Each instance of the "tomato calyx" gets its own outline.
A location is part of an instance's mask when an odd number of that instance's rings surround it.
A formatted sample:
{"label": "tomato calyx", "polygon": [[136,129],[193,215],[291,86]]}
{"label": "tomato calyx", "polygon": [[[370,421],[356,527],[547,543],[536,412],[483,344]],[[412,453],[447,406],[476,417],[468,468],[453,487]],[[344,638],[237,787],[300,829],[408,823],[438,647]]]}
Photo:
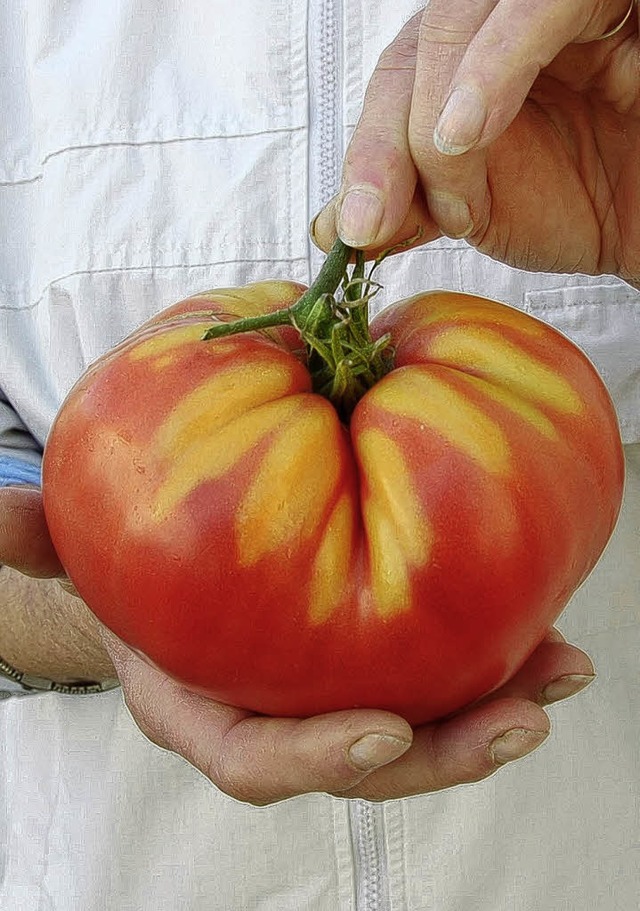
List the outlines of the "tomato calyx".
{"label": "tomato calyx", "polygon": [[[393,367],[393,352],[388,334],[374,341],[369,328],[369,302],[381,287],[371,279],[373,271],[391,251],[386,251],[374,261],[369,273],[365,275],[364,253],[352,249],[338,239],[326,259],[315,281],[293,306],[260,316],[243,318],[210,327],[202,338],[206,341],[239,333],[264,330],[278,326],[289,325],[296,329],[304,343],[307,364],[311,374],[314,390],[331,401],[343,421],[347,423],[359,399]],[[355,251],[355,265],[349,275],[348,264]]]}
{"label": "tomato calyx", "polygon": [[341,294],[322,293],[318,298],[311,294],[308,300],[313,302],[299,313],[295,312],[299,302],[293,308],[292,323],[299,332],[307,350],[307,360],[315,391],[327,398],[333,403],[342,420],[347,423],[359,399],[393,367],[393,352],[388,334],[374,341],[369,328],[369,302],[381,287],[370,279],[374,266],[366,278],[364,271],[364,253],[356,250],[356,263],[351,275],[345,271],[341,285]]}

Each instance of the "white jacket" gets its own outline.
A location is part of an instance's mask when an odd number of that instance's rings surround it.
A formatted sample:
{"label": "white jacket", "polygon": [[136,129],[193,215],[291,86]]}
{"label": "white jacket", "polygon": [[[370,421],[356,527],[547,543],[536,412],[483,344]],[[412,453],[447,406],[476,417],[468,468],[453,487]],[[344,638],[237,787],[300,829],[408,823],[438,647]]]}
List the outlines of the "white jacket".
{"label": "white jacket", "polygon": [[[498,265],[459,242],[444,240],[384,264],[379,306],[418,290],[441,286],[477,292],[516,304],[555,324],[581,345],[599,367],[614,397],[627,450],[630,475],[624,512],[610,549],[563,617],[561,628],[594,656],[601,676],[585,695],[551,709],[557,730],[542,749],[481,784],[377,806],[313,795],[257,811],[223,796],[182,760],[149,745],[130,719],[118,691],[86,698],[45,695],[9,698],[0,703],[0,908],[39,911],[467,911],[612,911],[636,907],[640,883],[640,755],[637,748],[640,701],[640,576],[636,544],[640,511],[640,295],[616,278],[528,275]],[[158,310],[199,290],[271,277],[308,281],[321,259],[308,243],[308,222],[338,186],[342,156],[377,56],[419,4],[406,0],[210,0],[32,0],[0,8],[0,483],[35,479],[46,434],[66,392],[91,361]]]}

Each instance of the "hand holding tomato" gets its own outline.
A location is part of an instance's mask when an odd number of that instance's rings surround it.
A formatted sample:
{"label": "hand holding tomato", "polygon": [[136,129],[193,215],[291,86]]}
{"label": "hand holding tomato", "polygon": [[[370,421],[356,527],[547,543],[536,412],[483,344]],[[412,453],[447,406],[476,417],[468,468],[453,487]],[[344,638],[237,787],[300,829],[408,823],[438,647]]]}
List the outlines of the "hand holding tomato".
{"label": "hand holding tomato", "polygon": [[640,170],[637,163],[640,144],[640,81],[637,74],[638,12],[635,7],[623,28],[605,41],[594,40],[624,18],[630,0],[603,3],[592,0],[538,0],[534,3],[505,0],[433,0],[408,23],[381,57],[367,90],[363,112],[346,155],[341,192],[314,222],[317,242],[328,251],[337,231],[346,243],[374,251],[414,236],[418,224],[424,228],[420,244],[442,234],[461,238],[497,260],[532,271],[616,274],[633,283],[640,280]]}
{"label": "hand holding tomato", "polygon": [[[484,778],[505,762],[531,750],[546,737],[550,721],[540,706],[578,691],[590,680],[594,667],[583,651],[565,643],[557,631],[551,631],[515,678],[486,702],[443,722],[412,730],[403,719],[386,712],[367,710],[344,712],[304,720],[264,718],[196,695],[145,662],[105,629],[102,640],[119,675],[127,704],[139,728],[155,743],[184,757],[220,788],[236,799],[262,805],[314,790],[379,800],[440,789]],[[40,495],[37,490],[0,489],[0,561],[36,578],[54,578],[62,572],[45,524]],[[381,734],[381,742],[366,740],[372,751],[370,762],[384,767],[368,772],[363,752],[349,756],[354,743]],[[64,617],[59,612],[56,623],[64,631]],[[498,754],[493,756],[492,743],[498,739]]]}
{"label": "hand holding tomato", "polygon": [[550,720],[541,706],[576,693],[591,681],[594,669],[586,653],[566,643],[556,629],[551,631],[516,676],[484,702],[439,723],[412,728],[399,716],[375,710],[351,710],[302,719],[262,717],[194,694],[143,660],[108,633],[104,640],[121,680],[127,705],[142,732],[157,745],[179,754],[232,798],[257,805],[265,805],[306,793],[324,792],[343,797],[381,801],[432,792],[484,779],[506,763],[526,755],[542,743],[549,733]]}

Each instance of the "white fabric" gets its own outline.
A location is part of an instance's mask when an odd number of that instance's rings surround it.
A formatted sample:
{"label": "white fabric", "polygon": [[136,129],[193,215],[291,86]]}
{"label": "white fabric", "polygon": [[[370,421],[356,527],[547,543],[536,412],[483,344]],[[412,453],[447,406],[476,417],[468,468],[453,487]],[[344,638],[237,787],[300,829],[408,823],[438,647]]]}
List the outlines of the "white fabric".
{"label": "white fabric", "polygon": [[[560,626],[594,656],[601,676],[585,695],[551,709],[557,730],[540,751],[483,783],[384,806],[377,825],[379,893],[367,893],[354,860],[357,835],[350,803],[317,794],[258,811],[222,796],[185,762],[150,745],[131,722],[118,692],[83,698],[42,695],[0,701],[0,909],[27,911],[302,911],[575,911],[633,909],[640,889],[639,621],[640,435],[640,296],[615,278],[526,275],[497,265],[459,243],[446,240],[383,265],[381,304],[424,288],[443,286],[474,291],[511,302],[553,322],[582,345],[602,371],[616,403],[627,446],[629,477],[623,517],[605,557],[569,607]],[[33,460],[66,391],[88,364],[152,313],[195,291],[270,277],[309,278],[307,224],[324,197],[360,108],[364,86],[379,53],[418,4],[405,0],[235,0],[232,6],[219,0],[68,0],[23,0],[0,7],[0,345],[0,387],[15,413],[1,409],[0,453],[15,454],[16,431],[24,444],[23,424],[33,436]],[[328,46],[340,52],[337,68]]]}

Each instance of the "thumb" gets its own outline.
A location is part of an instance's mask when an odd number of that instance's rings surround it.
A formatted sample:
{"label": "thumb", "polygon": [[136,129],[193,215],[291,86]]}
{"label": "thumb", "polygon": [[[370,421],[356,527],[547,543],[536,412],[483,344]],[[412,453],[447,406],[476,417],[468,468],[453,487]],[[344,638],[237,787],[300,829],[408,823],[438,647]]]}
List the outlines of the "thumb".
{"label": "thumb", "polygon": [[418,175],[409,150],[408,133],[421,12],[413,17],[381,56],[366,90],[362,114],[349,144],[345,158],[337,215],[338,234],[346,244],[360,249],[386,245],[401,227],[410,208],[416,187]]}
{"label": "thumb", "polygon": [[38,578],[49,578],[64,575],[64,571],[51,540],[44,512],[41,490],[25,486],[0,488],[0,564],[5,564],[27,575]]}

